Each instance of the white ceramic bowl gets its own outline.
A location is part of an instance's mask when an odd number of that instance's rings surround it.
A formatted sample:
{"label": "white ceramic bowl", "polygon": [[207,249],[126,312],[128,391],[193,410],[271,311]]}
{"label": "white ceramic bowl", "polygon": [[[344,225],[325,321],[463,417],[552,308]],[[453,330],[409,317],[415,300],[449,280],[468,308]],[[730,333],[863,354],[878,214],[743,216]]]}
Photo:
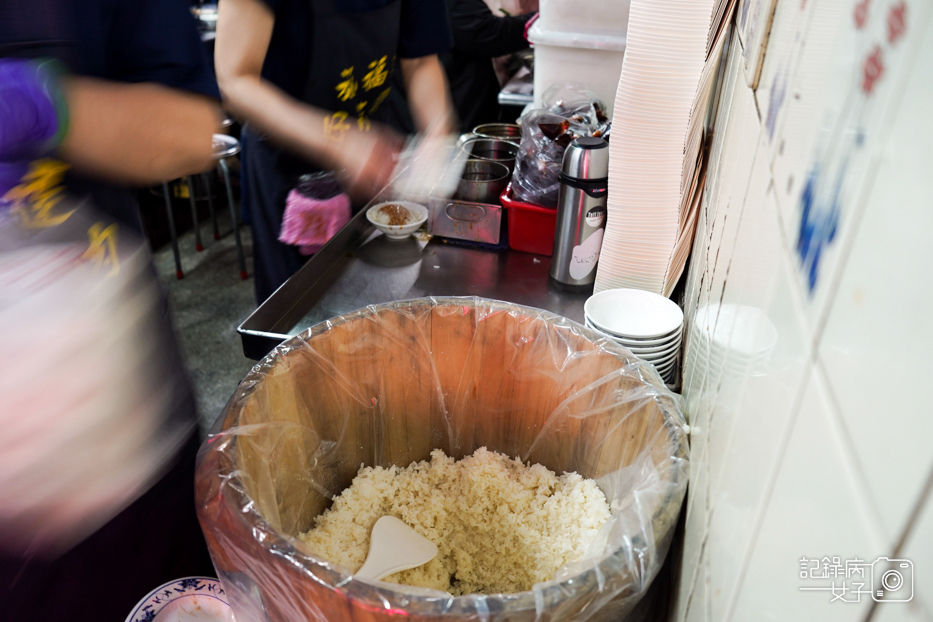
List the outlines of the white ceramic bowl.
{"label": "white ceramic bowl", "polygon": [[632,345],[640,347],[658,347],[664,345],[668,345],[676,340],[680,340],[682,336],[682,327],[658,338],[646,339],[641,339],[618,335],[597,326],[588,316],[584,316],[584,322],[587,327],[596,331],[628,347]]}
{"label": "white ceramic bowl", "polygon": [[676,361],[670,361],[672,362],[661,365],[655,365],[655,368],[658,373],[663,376],[668,375],[674,369],[676,365]]}
{"label": "white ceramic bowl", "polygon": [[641,356],[637,357],[646,362],[648,362],[656,366],[664,366],[672,362],[676,359],[678,353],[676,351],[662,357],[647,358]]}
{"label": "white ceramic bowl", "polygon": [[217,579],[206,577],[187,577],[166,583],[156,588],[138,602],[126,619],[126,622],[234,622],[234,618],[223,587]]}
{"label": "white ceramic bowl", "polygon": [[585,316],[597,328],[612,335],[624,338],[645,339],[660,339],[680,330],[683,323],[683,313],[678,304],[665,297],[648,291],[635,289],[613,289],[600,292],[587,299],[584,305]]}
{"label": "white ceramic bowl", "polygon": [[643,359],[656,359],[665,357],[673,352],[677,352],[680,348],[682,343],[681,334],[677,333],[663,340],[658,340],[661,345],[653,345],[649,347],[644,347],[633,345],[626,340],[607,333],[594,326],[588,320],[584,323],[587,327],[619,345],[628,349],[636,356]]}
{"label": "white ceramic bowl", "polygon": [[[428,215],[428,209],[417,203],[406,201],[387,201],[371,206],[367,211],[366,218],[390,240],[402,240],[407,238],[426,222]],[[398,205],[408,210],[410,216],[405,224],[389,225],[389,214],[382,209],[391,205]]]}
{"label": "white ceramic bowl", "polygon": [[679,349],[682,343],[681,339],[678,338],[659,346],[646,347],[642,347],[626,344],[620,341],[619,343],[630,349],[633,353],[641,355],[656,355],[668,353]]}

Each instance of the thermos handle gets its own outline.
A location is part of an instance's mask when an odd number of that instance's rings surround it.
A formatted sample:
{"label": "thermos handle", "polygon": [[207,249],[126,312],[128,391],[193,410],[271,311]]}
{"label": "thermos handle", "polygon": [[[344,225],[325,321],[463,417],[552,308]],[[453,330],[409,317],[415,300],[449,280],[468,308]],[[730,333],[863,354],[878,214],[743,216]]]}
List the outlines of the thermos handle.
{"label": "thermos handle", "polygon": [[606,195],[608,182],[608,178],[594,179],[581,179],[567,176],[564,172],[559,173],[559,180],[561,184],[581,190],[593,198],[601,198]]}

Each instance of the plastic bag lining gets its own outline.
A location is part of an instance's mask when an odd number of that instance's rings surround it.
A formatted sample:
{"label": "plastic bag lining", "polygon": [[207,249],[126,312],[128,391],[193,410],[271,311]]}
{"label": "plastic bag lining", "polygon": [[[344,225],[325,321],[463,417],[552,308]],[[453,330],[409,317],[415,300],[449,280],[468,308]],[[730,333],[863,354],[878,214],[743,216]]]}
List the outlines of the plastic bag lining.
{"label": "plastic bag lining", "polygon": [[[681,398],[666,389],[654,369],[588,329],[550,312],[477,298],[432,298],[368,307],[318,325],[281,345],[246,376],[202,447],[197,478],[197,501],[200,518],[220,577],[235,595],[234,613],[261,611],[269,621],[385,619],[402,614],[420,619],[503,620],[613,620],[629,611],[645,592],[664,559],[685,492],[687,473],[686,444]],[[442,597],[402,586],[353,580],[351,570],[318,559],[297,537],[352,479],[361,464],[385,466],[426,459],[435,446],[458,458],[482,445],[561,472],[575,470],[596,480],[612,505],[612,516],[588,558],[561,569],[555,578],[519,594]],[[400,403],[422,407],[398,412]]]}

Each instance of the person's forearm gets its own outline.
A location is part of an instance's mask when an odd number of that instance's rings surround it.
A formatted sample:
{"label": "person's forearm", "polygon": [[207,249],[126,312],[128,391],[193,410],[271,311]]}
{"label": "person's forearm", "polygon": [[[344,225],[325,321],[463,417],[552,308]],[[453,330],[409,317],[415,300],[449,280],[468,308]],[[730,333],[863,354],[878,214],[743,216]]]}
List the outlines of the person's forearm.
{"label": "person's forearm", "polygon": [[400,59],[399,64],[405,86],[410,109],[416,128],[419,132],[433,134],[447,134],[455,131],[458,124],[454,113],[444,69],[436,55],[411,59]]}
{"label": "person's forearm", "polygon": [[80,172],[124,183],[148,184],[206,170],[212,166],[212,135],[220,128],[219,104],[210,98],[154,84],[124,84],[73,76],[65,81],[63,88],[69,111],[69,127],[57,154]]}
{"label": "person's forearm", "polygon": [[219,6],[215,55],[215,65],[219,85],[227,110],[237,118],[246,122],[281,145],[323,166],[335,166],[335,158],[339,151],[331,144],[336,137],[325,131],[326,112],[298,101],[262,77],[262,68],[274,28],[275,17],[269,7],[259,0],[226,0]]}
{"label": "person's forearm", "polygon": [[334,166],[333,151],[330,147],[327,134],[324,130],[326,115],[321,109],[305,104],[289,96],[274,85],[258,76],[240,75],[221,80],[220,84],[226,107],[237,118],[248,121],[254,128],[273,139],[277,143],[323,166]]}
{"label": "person's forearm", "polygon": [[259,0],[224,0],[219,7],[215,51],[215,65],[220,89],[228,110],[241,120],[246,121],[273,140],[319,165],[336,171],[353,197],[368,199],[382,189],[391,174],[402,141],[394,133],[376,123],[366,128],[345,119],[343,124],[326,125],[331,113],[298,101],[262,77],[262,69],[274,29],[275,16],[269,7]]}

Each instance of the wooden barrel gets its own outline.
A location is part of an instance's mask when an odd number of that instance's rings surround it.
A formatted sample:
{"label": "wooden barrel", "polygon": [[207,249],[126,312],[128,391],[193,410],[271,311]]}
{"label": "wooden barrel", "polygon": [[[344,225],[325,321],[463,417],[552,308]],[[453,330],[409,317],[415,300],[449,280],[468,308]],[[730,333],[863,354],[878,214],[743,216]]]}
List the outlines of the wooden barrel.
{"label": "wooden barrel", "polygon": [[[687,448],[680,400],[666,389],[653,369],[585,327],[545,311],[479,298],[430,298],[376,305],[327,321],[286,342],[257,365],[241,383],[201,451],[197,477],[197,506],[211,555],[236,613],[260,612],[273,622],[419,620],[616,620],[637,603],[664,559],[683,498],[687,474]],[[353,580],[348,570],[323,561],[296,539],[351,481],[361,466],[404,466],[427,458],[434,447],[460,459],[481,446],[561,472],[574,471],[597,480],[611,503],[617,524],[606,554],[581,564],[579,571],[517,594],[439,598],[414,595],[402,589]]]}

